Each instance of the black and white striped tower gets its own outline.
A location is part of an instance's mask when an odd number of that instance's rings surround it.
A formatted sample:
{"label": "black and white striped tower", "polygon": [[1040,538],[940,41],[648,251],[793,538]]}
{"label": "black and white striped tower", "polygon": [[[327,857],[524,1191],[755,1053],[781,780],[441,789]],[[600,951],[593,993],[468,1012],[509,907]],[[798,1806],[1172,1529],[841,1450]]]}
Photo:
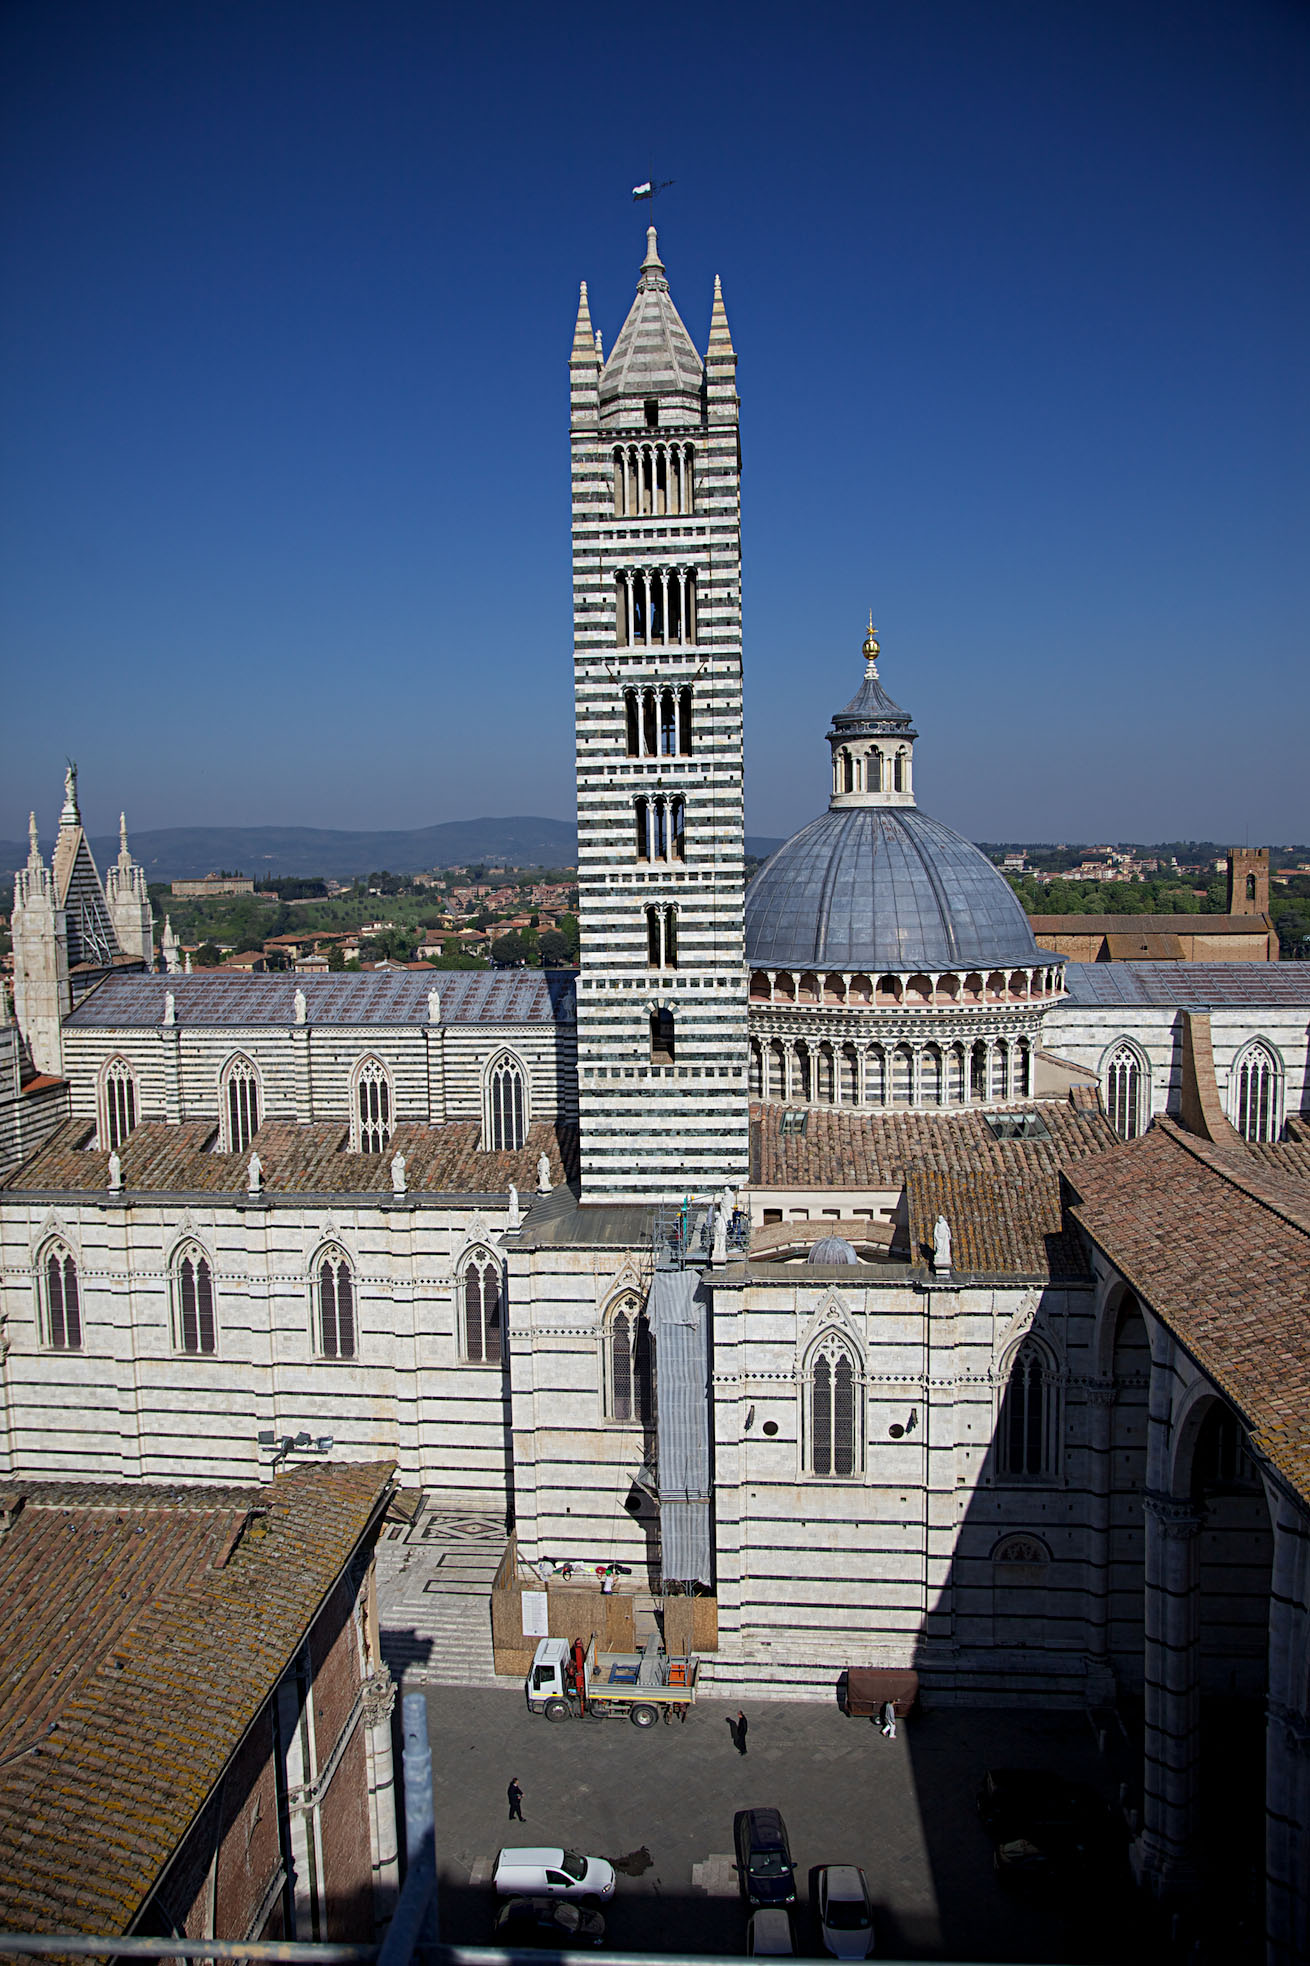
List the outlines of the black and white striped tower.
{"label": "black and white striped tower", "polygon": [[653,1202],[708,1194],[745,1181],[748,1171],[747,1039],[744,934],[740,472],[735,355],[717,279],[707,353],[703,362],[674,306],[651,226],[636,297],[607,363],[582,288],[571,360],[571,407],[575,686],[581,948],[578,1017],[583,1202]]}

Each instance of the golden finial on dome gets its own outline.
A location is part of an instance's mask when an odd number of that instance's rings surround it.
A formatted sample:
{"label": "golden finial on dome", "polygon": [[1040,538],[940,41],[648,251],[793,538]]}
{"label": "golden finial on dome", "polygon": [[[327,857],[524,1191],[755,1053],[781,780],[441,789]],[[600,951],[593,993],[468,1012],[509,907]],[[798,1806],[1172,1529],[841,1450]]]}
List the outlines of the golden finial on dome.
{"label": "golden finial on dome", "polygon": [[876,664],[876,660],[880,652],[880,645],[876,637],[872,616],[870,609],[867,637],[863,646],[863,652],[866,662],[871,665]]}

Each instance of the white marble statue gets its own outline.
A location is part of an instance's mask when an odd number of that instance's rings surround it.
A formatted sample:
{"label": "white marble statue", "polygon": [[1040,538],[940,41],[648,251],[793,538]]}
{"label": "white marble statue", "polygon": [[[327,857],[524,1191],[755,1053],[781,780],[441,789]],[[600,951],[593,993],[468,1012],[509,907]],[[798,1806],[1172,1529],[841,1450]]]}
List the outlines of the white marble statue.
{"label": "white marble statue", "polygon": [[519,1196],[517,1187],[511,1183],[508,1189],[508,1215],[507,1228],[516,1229],[521,1226],[521,1214]]}
{"label": "white marble statue", "polygon": [[121,1192],[123,1185],[121,1159],[118,1151],[114,1150],[110,1152],[108,1164],[108,1186],[111,1193]]}
{"label": "white marble statue", "polygon": [[262,1191],[262,1163],[258,1154],[252,1152],[248,1165],[248,1192],[253,1195],[259,1195]]}
{"label": "white marble statue", "polygon": [[952,1241],[950,1228],[944,1215],[939,1214],[934,1225],[933,1240],[933,1266],[937,1274],[949,1274],[951,1267],[951,1251]]}
{"label": "white marble statue", "polygon": [[552,1188],[549,1157],[544,1150],[539,1156],[537,1169],[538,1177],[537,1192],[542,1195],[549,1194]]}
{"label": "white marble statue", "polygon": [[307,1020],[307,999],[304,990],[298,987],[295,992],[294,999],[294,1009],[295,1021],[297,1025],[304,1025]]}
{"label": "white marble statue", "polygon": [[716,1263],[727,1262],[727,1241],[730,1216],[722,1198],[714,1211],[712,1251],[712,1261]]}
{"label": "white marble statue", "polygon": [[390,1164],[390,1171],[393,1194],[401,1197],[407,1193],[406,1181],[406,1156],[398,1151],[392,1158]]}

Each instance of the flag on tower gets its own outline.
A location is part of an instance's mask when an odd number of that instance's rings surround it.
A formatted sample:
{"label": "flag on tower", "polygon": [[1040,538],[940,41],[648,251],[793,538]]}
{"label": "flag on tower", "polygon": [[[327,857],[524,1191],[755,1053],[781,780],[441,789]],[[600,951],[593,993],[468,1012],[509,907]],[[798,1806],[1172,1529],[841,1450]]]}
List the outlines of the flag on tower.
{"label": "flag on tower", "polygon": [[653,181],[648,181],[632,188],[633,201],[653,198],[654,192],[654,186]]}

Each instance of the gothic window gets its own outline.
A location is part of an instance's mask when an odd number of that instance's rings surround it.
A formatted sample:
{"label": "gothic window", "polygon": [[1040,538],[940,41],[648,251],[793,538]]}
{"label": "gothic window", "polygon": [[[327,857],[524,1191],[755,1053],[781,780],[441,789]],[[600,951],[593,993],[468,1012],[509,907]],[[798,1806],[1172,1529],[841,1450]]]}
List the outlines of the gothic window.
{"label": "gothic window", "polygon": [[660,691],[659,750],[661,756],[674,756],[678,754],[677,699],[672,688]]}
{"label": "gothic window", "polygon": [[650,800],[645,797],[637,797],[634,802],[635,824],[635,845],[636,857],[641,860],[650,860]]}
{"label": "gothic window", "polygon": [[646,1313],[636,1293],[627,1293],[613,1304],[605,1323],[605,1377],[607,1418],[618,1423],[650,1425],[654,1414],[654,1382],[651,1333]]}
{"label": "gothic window", "polygon": [[244,1153],[249,1150],[260,1125],[261,1109],[261,1091],[259,1075],[253,1063],[242,1055],[229,1062],[224,1073],[221,1102],[224,1137],[224,1150],[229,1153]]}
{"label": "gothic window", "polygon": [[1116,1133],[1125,1140],[1137,1138],[1144,1129],[1148,1114],[1145,1077],[1140,1058],[1135,1049],[1122,1042],[1111,1053],[1106,1072],[1108,1118]]}
{"label": "gothic window", "polygon": [[650,1033],[651,1063],[671,1066],[676,1060],[676,1041],[674,1012],[670,1009],[660,1008],[650,1014]]}
{"label": "gothic window", "polygon": [[57,1350],[80,1350],[82,1345],[82,1325],[77,1265],[73,1255],[63,1243],[57,1242],[47,1248],[41,1262],[45,1341],[50,1348]]}
{"label": "gothic window", "polygon": [[677,967],[677,908],[666,904],[651,904],[645,910],[648,966],[657,969],[673,969]]}
{"label": "gothic window", "polygon": [[198,1245],[192,1243],[183,1246],[174,1258],[173,1273],[174,1343],[179,1352],[200,1355],[213,1354],[216,1349],[216,1328],[212,1271],[209,1261]]}
{"label": "gothic window", "polygon": [[637,691],[630,690],[625,693],[626,746],[628,757],[640,756],[640,701]]}
{"label": "gothic window", "polygon": [[382,1154],[391,1136],[394,1124],[394,1097],[390,1076],[385,1066],[377,1058],[367,1058],[356,1070],[353,1107],[354,1152]]}
{"label": "gothic window", "polygon": [[1257,1470],[1248,1452],[1246,1433],[1233,1411],[1216,1400],[1207,1411],[1198,1436],[1193,1460],[1192,1493],[1198,1500],[1209,1494],[1250,1492],[1260,1487]]}
{"label": "gothic window", "polygon": [[841,753],[842,791],[846,793],[852,793],[855,789],[855,762],[853,754],[849,750],[845,750]]}
{"label": "gothic window", "polygon": [[323,1251],[318,1261],[315,1281],[318,1327],[318,1347],[321,1356],[328,1359],[353,1359],[356,1354],[356,1328],[354,1279],[348,1259],[340,1249],[328,1248]]}
{"label": "gothic window", "polygon": [[814,1476],[848,1478],[861,1472],[863,1424],[859,1365],[848,1343],[834,1331],[821,1339],[810,1355],[806,1377],[808,1412],[808,1469]]}
{"label": "gothic window", "polygon": [[997,1431],[997,1458],[999,1475],[1006,1480],[1050,1479],[1056,1472],[1056,1448],[1057,1388],[1052,1361],[1045,1348],[1034,1337],[1025,1338],[1014,1353],[1001,1403]]}
{"label": "gothic window", "polygon": [[485,1249],[476,1249],[466,1259],[462,1274],[462,1292],[465,1357],[473,1363],[499,1363],[502,1357],[503,1337],[501,1268],[494,1256]]}
{"label": "gothic window", "polygon": [[127,1060],[115,1057],[105,1068],[102,1091],[102,1119],[100,1135],[104,1148],[110,1152],[121,1146],[136,1124],[136,1090],[134,1074]]}
{"label": "gothic window", "polygon": [[688,756],[692,754],[692,691],[689,686],[685,686],[678,691],[678,747],[681,755]]}
{"label": "gothic window", "polygon": [[528,1121],[527,1087],[524,1072],[518,1061],[508,1054],[502,1054],[494,1060],[487,1074],[485,1136],[489,1150],[495,1152],[517,1151],[525,1145]]}
{"label": "gothic window", "polygon": [[1269,1048],[1257,1040],[1239,1057],[1233,1075],[1235,1087],[1232,1116],[1238,1132],[1249,1142],[1277,1141],[1281,1128],[1279,1067]]}

